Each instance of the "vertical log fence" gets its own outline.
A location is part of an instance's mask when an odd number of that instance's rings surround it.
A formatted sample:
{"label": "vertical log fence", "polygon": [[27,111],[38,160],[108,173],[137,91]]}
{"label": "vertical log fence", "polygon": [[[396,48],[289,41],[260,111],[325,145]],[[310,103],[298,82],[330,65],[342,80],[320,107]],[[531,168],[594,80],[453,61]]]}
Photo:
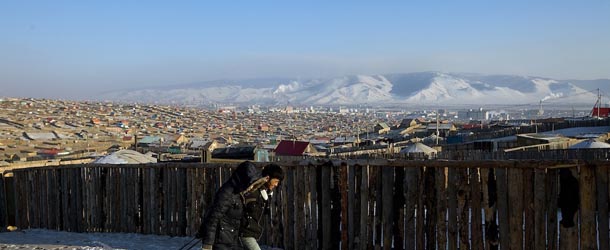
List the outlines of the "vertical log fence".
{"label": "vertical log fence", "polygon": [[[262,244],[287,249],[546,249],[608,249],[609,239],[608,216],[609,162],[503,161],[370,161],[299,162],[283,164],[287,176],[272,199],[271,216],[264,220],[265,231],[261,239]],[[212,203],[215,192],[229,177],[236,164],[167,164],[150,165],[80,165],[13,170],[12,177],[0,177],[0,227],[5,228],[9,223],[21,228],[40,228],[76,232],[123,232],[177,236],[193,236],[201,223],[201,216]],[[567,213],[573,213],[574,226],[569,226]],[[557,203],[560,196],[567,202]],[[578,182],[571,184],[570,177]]]}

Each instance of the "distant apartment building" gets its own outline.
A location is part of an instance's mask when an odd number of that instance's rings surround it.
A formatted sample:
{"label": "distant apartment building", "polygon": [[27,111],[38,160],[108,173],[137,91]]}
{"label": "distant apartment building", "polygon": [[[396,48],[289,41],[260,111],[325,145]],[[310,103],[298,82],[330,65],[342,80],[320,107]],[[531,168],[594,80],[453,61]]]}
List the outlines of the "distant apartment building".
{"label": "distant apartment building", "polygon": [[483,110],[483,108],[479,108],[481,109],[475,110],[471,109],[463,111],[458,111],[458,119],[463,120],[487,120],[491,119],[491,115],[489,111]]}

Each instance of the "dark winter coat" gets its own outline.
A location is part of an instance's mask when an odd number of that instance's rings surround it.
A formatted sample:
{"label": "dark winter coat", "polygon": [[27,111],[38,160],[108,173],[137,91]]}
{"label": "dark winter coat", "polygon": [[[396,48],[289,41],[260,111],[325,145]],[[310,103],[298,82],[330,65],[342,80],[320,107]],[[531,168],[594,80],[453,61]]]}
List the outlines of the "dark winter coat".
{"label": "dark winter coat", "polygon": [[211,207],[206,213],[199,230],[197,237],[202,239],[203,245],[213,245],[213,249],[223,250],[224,249],[240,249],[238,236],[238,232],[243,214],[243,194],[252,189],[255,184],[260,183],[261,177],[261,172],[256,166],[249,162],[244,162],[238,166],[228,181],[224,183],[217,192],[215,196],[214,202]]}
{"label": "dark winter coat", "polygon": [[263,215],[268,214],[269,208],[269,204],[270,192],[263,188],[252,192],[245,196],[244,215],[241,226],[240,233],[240,237],[253,237],[259,239],[262,234],[263,230]]}

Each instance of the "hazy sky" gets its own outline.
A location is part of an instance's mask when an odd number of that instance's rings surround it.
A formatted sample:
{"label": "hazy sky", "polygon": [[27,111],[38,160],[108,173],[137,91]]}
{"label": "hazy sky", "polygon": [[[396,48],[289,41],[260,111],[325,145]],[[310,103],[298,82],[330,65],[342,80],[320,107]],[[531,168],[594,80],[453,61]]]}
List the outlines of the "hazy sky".
{"label": "hazy sky", "polygon": [[219,1],[215,4],[203,1],[12,1],[0,1],[0,96],[57,97],[75,98],[100,91],[197,82],[219,79],[234,79],[258,77],[324,77],[354,74],[406,73],[420,71],[436,71],[532,75],[568,79],[610,78],[610,1],[503,1],[404,1]]}

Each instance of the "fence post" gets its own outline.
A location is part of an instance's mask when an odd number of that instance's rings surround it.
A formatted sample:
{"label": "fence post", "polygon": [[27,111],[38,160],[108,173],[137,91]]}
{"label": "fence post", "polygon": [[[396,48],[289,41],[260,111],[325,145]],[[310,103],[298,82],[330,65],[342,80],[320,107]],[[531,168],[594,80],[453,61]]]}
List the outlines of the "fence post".
{"label": "fence post", "polygon": [[499,223],[500,247],[503,249],[510,249],[510,235],[508,203],[507,170],[506,168],[497,168],[496,171],[497,198],[498,221]]}
{"label": "fence post", "polygon": [[481,187],[479,179],[479,168],[470,168],[469,171],[470,187],[470,191],[472,215],[472,226],[471,230],[472,236],[472,250],[483,250],[484,248],[483,242],[484,243],[482,231],[482,206]]}
{"label": "fence post", "polygon": [[547,169],[546,176],[546,190],[547,218],[547,237],[548,241],[547,250],[554,250],[558,249],[558,215],[558,206],[557,202],[558,198],[558,169]]}
{"label": "fence post", "polygon": [[436,202],[436,216],[437,234],[436,238],[438,249],[446,249],[447,241],[447,225],[446,221],[447,211],[446,172],[447,168],[443,167],[438,167],[435,172]]}
{"label": "fence post", "polygon": [[597,193],[595,187],[595,165],[586,164],[580,167],[580,177],[579,181],[581,202],[580,207],[581,218],[580,249],[582,250],[597,249],[596,211],[596,199]]}
{"label": "fence post", "polygon": [[545,249],[546,245],[545,231],[546,225],[545,220],[545,216],[547,211],[545,183],[546,183],[545,173],[544,169],[540,169],[536,168],[538,169],[534,169],[534,199],[533,203],[534,221],[534,249]]}
{"label": "fence post", "polygon": [[8,224],[7,220],[8,220],[7,202],[7,198],[4,180],[4,174],[0,172],[0,232],[4,231]]}
{"label": "fence post", "polygon": [[599,233],[599,249],[610,249],[609,242],[609,230],[608,215],[609,211],[608,204],[609,200],[608,179],[608,168],[604,166],[597,165],[595,168],[596,183],[597,195],[597,202],[598,206],[597,209],[598,213]]}
{"label": "fence post", "polygon": [[394,184],[394,167],[384,166],[382,169],[382,191],[381,189],[382,202],[381,207],[383,231],[383,249],[392,249],[392,239],[393,233],[392,233],[394,218],[393,214],[394,198],[393,190]]}
{"label": "fence post", "polygon": [[320,249],[326,250],[327,249],[331,249],[331,243],[332,239],[331,230],[331,198],[330,183],[332,163],[328,162],[329,163],[317,166],[318,186],[318,190],[319,204],[318,202],[319,220],[318,224],[319,226],[318,236],[320,243]]}
{"label": "fence post", "polygon": [[448,199],[447,203],[448,209],[448,241],[447,245],[449,250],[457,250],[458,228],[457,220],[458,214],[457,209],[458,205],[457,198],[457,171],[455,167],[449,167],[447,179],[448,179],[447,188],[447,193]]}

